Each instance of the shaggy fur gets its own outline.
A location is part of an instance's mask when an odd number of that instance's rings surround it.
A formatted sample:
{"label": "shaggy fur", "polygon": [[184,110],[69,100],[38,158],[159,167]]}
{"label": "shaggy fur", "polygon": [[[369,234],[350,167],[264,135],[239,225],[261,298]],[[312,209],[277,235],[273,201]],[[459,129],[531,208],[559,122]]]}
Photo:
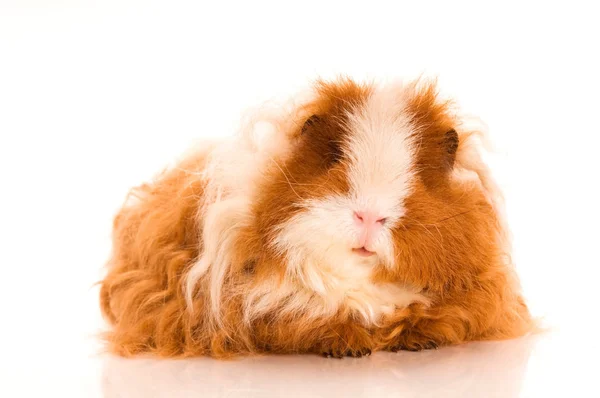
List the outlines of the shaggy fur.
{"label": "shaggy fur", "polygon": [[[135,188],[114,221],[114,248],[107,275],[101,285],[100,307],[112,326],[106,337],[113,352],[127,356],[147,352],[166,357],[207,355],[219,358],[248,353],[322,353],[333,356],[362,356],[376,350],[418,350],[475,340],[507,339],[523,335],[535,328],[520,291],[510,258],[499,193],[480,157],[477,132],[465,131],[450,103],[438,99],[434,84],[421,82],[385,86],[358,84],[345,78],[331,83],[317,82],[308,100],[276,112],[261,114],[234,139],[209,145],[187,157],[178,166],[159,175],[152,183]],[[376,215],[380,223],[367,235],[355,216],[364,210]],[[357,250],[371,255],[358,256]]]}

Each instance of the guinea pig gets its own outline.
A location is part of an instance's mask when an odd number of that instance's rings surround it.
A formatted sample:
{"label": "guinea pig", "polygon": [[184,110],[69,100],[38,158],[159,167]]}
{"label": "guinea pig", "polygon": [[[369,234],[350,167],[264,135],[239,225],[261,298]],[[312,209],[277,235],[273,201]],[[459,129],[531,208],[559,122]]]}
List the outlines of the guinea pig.
{"label": "guinea pig", "polygon": [[358,83],[346,77],[331,81],[317,81],[306,94],[275,111],[260,111],[232,138],[204,145],[148,183],[133,189],[114,220],[113,253],[100,289],[101,310],[112,326],[105,336],[111,352],[126,356],[149,352],[161,357],[209,356],[220,358],[243,354],[278,353],[315,353],[333,357],[370,355],[373,351],[421,350],[479,340],[511,339],[532,332],[536,327],[524,300],[511,259],[501,195],[483,159],[479,132],[468,130],[452,102],[440,99],[435,83],[423,80],[395,84]]}

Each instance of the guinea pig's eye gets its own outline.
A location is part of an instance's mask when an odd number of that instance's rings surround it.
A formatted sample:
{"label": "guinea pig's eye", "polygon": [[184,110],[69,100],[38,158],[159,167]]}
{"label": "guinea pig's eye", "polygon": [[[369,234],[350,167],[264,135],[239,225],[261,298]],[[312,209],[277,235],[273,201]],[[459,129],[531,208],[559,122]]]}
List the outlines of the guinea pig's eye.
{"label": "guinea pig's eye", "polygon": [[306,133],[309,129],[315,126],[321,119],[320,117],[316,115],[311,115],[305,122],[301,130],[302,134]]}
{"label": "guinea pig's eye", "polygon": [[317,155],[317,160],[321,165],[330,166],[340,161],[342,157],[342,150],[338,141],[334,139],[336,130],[321,117],[317,115],[311,115],[305,122],[301,130],[301,135],[305,136],[306,141],[311,149],[311,152]]}
{"label": "guinea pig's eye", "polygon": [[459,137],[457,133],[453,128],[444,134],[443,144],[446,152],[443,161],[448,169],[452,169],[454,165],[456,154],[459,144]]}
{"label": "guinea pig's eye", "polygon": [[457,132],[453,129],[452,129],[445,133],[445,135],[444,139],[446,146],[447,153],[453,156],[455,155],[458,148],[459,142],[459,138]]}

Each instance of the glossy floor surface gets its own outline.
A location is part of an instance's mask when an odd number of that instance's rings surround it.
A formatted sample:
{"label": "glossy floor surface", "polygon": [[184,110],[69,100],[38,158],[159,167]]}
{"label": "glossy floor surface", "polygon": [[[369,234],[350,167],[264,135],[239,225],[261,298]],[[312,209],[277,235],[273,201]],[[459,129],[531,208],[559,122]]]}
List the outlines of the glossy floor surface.
{"label": "glossy floor surface", "polygon": [[[550,348],[548,342],[528,338],[515,341],[474,344],[425,352],[377,353],[369,358],[336,360],[309,356],[259,357],[230,362],[218,362],[208,359],[177,361],[158,361],[149,359],[127,360],[111,357],[105,359],[101,384],[104,397],[191,397],[200,396],[223,397],[379,397],[511,397],[527,396],[539,397],[561,392],[566,394],[571,391],[571,386],[563,384],[572,374],[567,364],[557,364],[548,359],[550,353],[544,351]],[[580,384],[575,389],[583,393],[592,393]],[[573,378],[572,382],[579,383],[584,380]]]}
{"label": "glossy floor surface", "polygon": [[102,348],[92,336],[82,345],[48,347],[45,353],[29,357],[19,357],[17,347],[8,347],[8,353],[13,363],[2,372],[6,378],[0,385],[1,397],[72,397],[143,398],[216,397],[220,398],[313,397],[445,397],[599,397],[596,360],[600,355],[595,342],[586,347],[576,347],[567,331],[556,330],[539,336],[531,336],[511,341],[475,343],[420,352],[378,353],[362,358],[331,359],[312,355],[251,357],[227,361],[202,358],[179,360],[163,360],[148,358],[127,359],[99,353]]}

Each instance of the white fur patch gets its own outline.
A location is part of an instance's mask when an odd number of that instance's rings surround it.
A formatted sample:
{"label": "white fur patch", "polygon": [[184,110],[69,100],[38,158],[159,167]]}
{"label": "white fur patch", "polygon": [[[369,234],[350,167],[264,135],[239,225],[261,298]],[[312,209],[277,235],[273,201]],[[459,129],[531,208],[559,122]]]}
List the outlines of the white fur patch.
{"label": "white fur patch", "polygon": [[384,217],[393,224],[401,218],[404,212],[403,199],[410,193],[412,181],[414,177],[413,167],[415,154],[412,138],[413,130],[406,112],[402,88],[393,86],[374,91],[363,107],[357,109],[348,115],[347,127],[350,131],[350,141],[344,151],[351,164],[348,178],[351,186],[351,193],[355,211],[372,210]]}
{"label": "white fur patch", "polygon": [[[266,168],[272,165],[276,158],[281,158],[290,148],[290,137],[285,133],[293,130],[298,121],[291,117],[292,111],[286,107],[281,107],[277,113],[271,108],[265,108],[253,116],[236,136],[211,146],[206,167],[199,177],[204,179],[206,184],[198,215],[202,225],[202,243],[203,249],[197,261],[192,265],[184,279],[183,289],[189,311],[193,311],[193,297],[196,285],[206,275],[209,279],[209,295],[212,320],[218,323],[220,319],[221,290],[231,262],[230,256],[238,231],[248,225],[251,219],[250,203],[252,198],[256,195],[255,189]],[[295,109],[296,104],[290,103],[291,109]]]}
{"label": "white fur patch", "polygon": [[360,267],[355,270],[353,275],[347,277],[335,272],[326,272],[320,273],[324,284],[328,289],[326,294],[320,294],[290,278],[286,279],[282,283],[277,279],[269,280],[262,283],[248,292],[244,302],[244,320],[249,323],[254,319],[275,310],[277,315],[296,315],[305,317],[309,319],[321,319],[334,316],[342,306],[346,307],[366,326],[378,325],[383,315],[391,315],[398,308],[403,308],[414,302],[419,302],[428,305],[430,301],[410,288],[388,283],[382,284],[375,284],[370,282],[368,269],[363,268],[362,275],[358,275]]}

